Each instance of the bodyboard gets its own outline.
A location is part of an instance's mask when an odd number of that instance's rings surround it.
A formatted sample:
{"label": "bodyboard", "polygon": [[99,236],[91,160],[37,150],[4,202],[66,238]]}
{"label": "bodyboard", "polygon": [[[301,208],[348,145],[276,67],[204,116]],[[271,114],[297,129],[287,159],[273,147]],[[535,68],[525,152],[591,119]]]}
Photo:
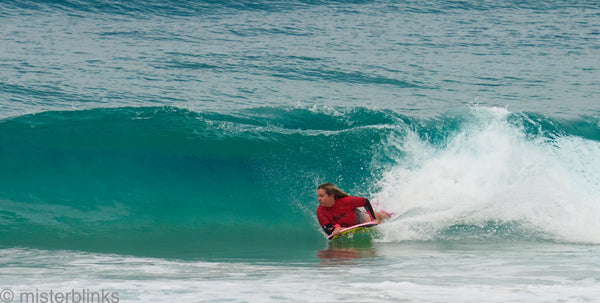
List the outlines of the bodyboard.
{"label": "bodyboard", "polygon": [[355,225],[345,228],[343,228],[339,234],[333,235],[329,235],[327,239],[332,240],[344,238],[352,238],[354,235],[359,234],[366,233],[370,232],[371,228],[379,224],[375,222],[365,222],[367,223],[363,223]]}

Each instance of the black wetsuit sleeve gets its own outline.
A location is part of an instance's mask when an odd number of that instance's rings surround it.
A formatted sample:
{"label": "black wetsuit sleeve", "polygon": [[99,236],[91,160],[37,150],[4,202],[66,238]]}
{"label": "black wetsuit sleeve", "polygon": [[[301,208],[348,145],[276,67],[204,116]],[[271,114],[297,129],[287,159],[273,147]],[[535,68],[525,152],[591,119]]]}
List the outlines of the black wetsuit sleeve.
{"label": "black wetsuit sleeve", "polygon": [[324,230],[327,235],[331,235],[335,228],[333,225],[334,224],[327,224],[323,226],[323,228]]}
{"label": "black wetsuit sleeve", "polygon": [[375,213],[369,200],[365,198],[365,204],[364,208],[368,211],[372,218],[373,219],[375,219],[376,218]]}

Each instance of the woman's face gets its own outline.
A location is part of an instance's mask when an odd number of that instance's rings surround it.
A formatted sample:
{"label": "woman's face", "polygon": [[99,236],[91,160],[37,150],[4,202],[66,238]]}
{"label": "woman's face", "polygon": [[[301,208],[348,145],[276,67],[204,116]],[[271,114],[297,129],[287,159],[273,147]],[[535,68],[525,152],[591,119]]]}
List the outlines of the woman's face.
{"label": "woman's face", "polygon": [[335,200],[333,194],[331,195],[327,195],[326,191],[323,189],[318,189],[317,191],[318,201],[321,206],[327,207],[331,207],[335,204]]}

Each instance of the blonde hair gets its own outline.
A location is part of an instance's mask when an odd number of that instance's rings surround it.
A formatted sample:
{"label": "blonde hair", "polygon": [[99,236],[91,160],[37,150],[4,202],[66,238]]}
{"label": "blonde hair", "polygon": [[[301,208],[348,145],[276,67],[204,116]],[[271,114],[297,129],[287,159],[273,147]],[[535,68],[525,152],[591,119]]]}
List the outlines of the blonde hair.
{"label": "blonde hair", "polygon": [[325,183],[318,186],[317,189],[323,189],[327,195],[334,195],[334,199],[340,199],[338,198],[348,197],[349,195],[338,188],[332,183]]}

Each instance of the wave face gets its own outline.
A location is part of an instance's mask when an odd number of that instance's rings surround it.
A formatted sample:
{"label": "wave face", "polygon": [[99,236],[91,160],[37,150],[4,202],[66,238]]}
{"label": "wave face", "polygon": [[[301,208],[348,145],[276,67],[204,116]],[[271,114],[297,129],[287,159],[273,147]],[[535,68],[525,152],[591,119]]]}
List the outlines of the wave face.
{"label": "wave face", "polygon": [[118,108],[77,111],[51,111],[0,120],[0,226],[2,245],[170,256],[226,255],[228,251],[253,248],[267,251],[271,245],[321,246],[323,242],[314,213],[317,204],[314,191],[318,183],[333,182],[354,195],[371,197],[377,206],[396,213],[396,219],[381,227],[385,241],[411,240],[522,239],[599,243],[600,189],[600,126],[598,118],[559,119],[532,113],[511,113],[503,109],[472,107],[433,117],[411,117],[389,111],[362,108],[290,107],[252,107],[234,112],[195,112],[174,107]]}
{"label": "wave face", "polygon": [[336,181],[354,185],[353,191],[363,184],[372,183],[371,153],[376,150],[389,131],[380,127],[394,120],[386,113],[357,108],[341,113],[333,109],[271,108],[255,108],[231,114],[214,113],[197,113],[170,107],[153,108],[127,108],[48,112],[9,119],[0,122],[0,185],[0,200],[5,207],[0,218],[0,227],[3,233],[2,244],[84,249],[103,249],[103,245],[110,245],[110,250],[152,250],[159,242],[164,250],[212,250],[217,242],[286,241],[322,243],[313,215],[316,204],[314,189],[321,180]]}

